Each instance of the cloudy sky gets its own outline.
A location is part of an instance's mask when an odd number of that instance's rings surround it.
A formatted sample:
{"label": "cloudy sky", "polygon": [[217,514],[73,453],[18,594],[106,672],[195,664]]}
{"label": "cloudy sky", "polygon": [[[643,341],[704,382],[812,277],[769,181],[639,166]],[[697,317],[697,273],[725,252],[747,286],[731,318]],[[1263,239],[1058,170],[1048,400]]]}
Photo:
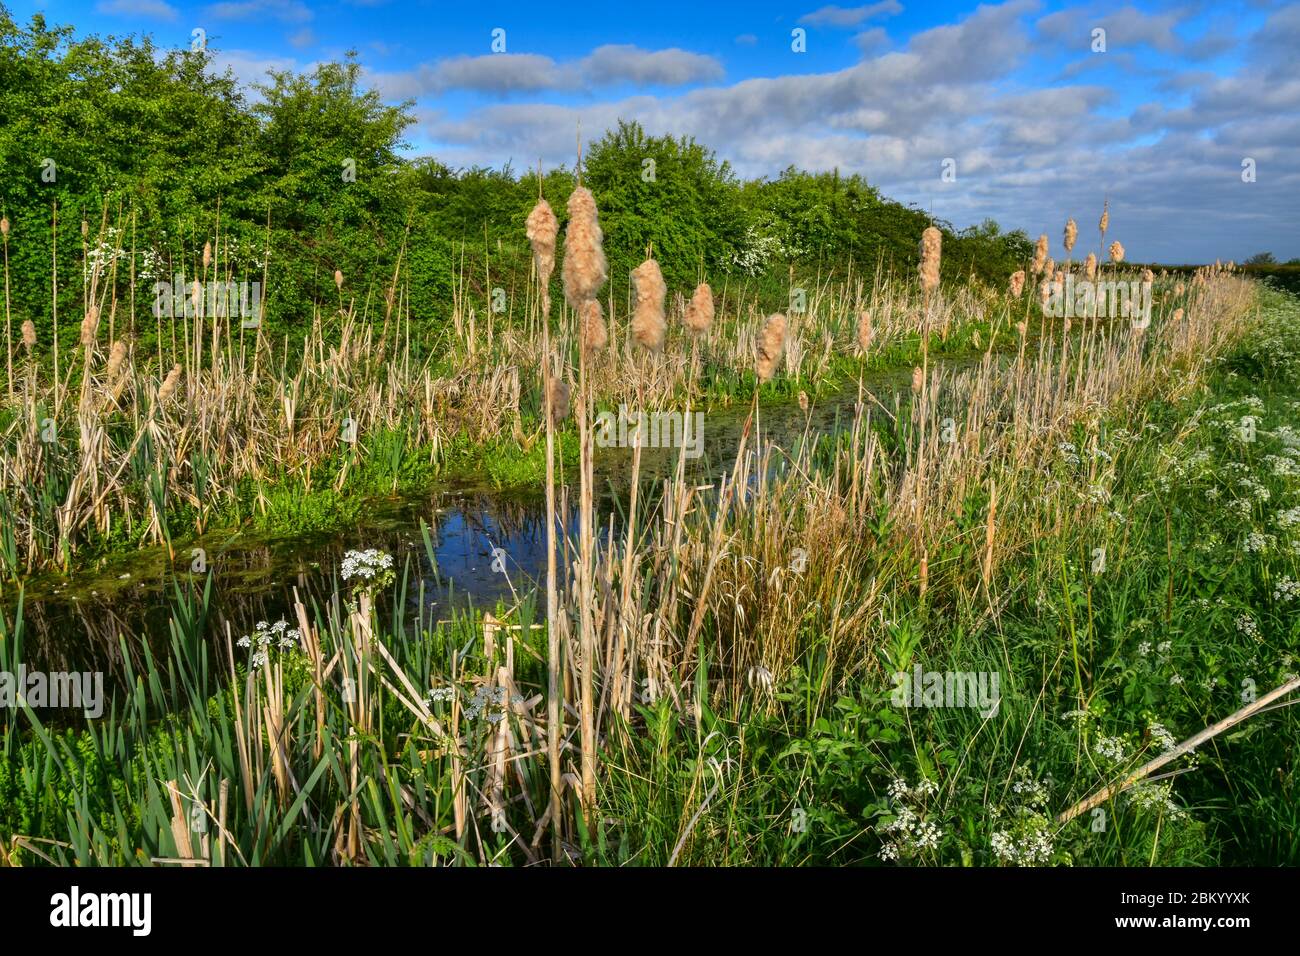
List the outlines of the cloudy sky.
{"label": "cloudy sky", "polygon": [[588,139],[621,118],[640,120],[651,132],[695,136],[747,177],[773,176],[788,165],[860,173],[888,194],[963,226],[991,216],[1007,227],[1058,236],[1065,217],[1076,216],[1086,238],[1109,197],[1112,230],[1136,261],[1197,262],[1270,251],[1283,260],[1300,255],[1300,2],[1093,3],[1020,0],[982,5],[941,0],[883,0],[835,5],[789,0],[529,3],[257,0],[193,3],[182,0],[4,0],[19,20],[38,10],[84,34],[150,33],[163,46],[189,46],[192,30],[202,27],[221,64],[251,82],[267,68],[300,68],[356,50],[373,84],[392,101],[414,99],[419,123],[409,134],[413,152],[434,154],[452,165],[572,164],[577,127]]}

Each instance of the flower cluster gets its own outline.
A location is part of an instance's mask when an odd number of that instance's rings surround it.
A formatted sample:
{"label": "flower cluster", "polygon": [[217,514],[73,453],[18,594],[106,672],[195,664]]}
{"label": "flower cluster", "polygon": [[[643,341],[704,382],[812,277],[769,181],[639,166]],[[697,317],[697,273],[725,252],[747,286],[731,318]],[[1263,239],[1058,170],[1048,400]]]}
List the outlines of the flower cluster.
{"label": "flower cluster", "polygon": [[926,819],[926,801],[938,793],[938,784],[923,777],[914,789],[902,778],[893,780],[886,791],[891,803],[900,804],[890,820],[879,828],[888,837],[879,854],[882,860],[895,861],[912,859],[927,851],[937,850],[945,832],[934,822]]}
{"label": "flower cluster", "polygon": [[257,623],[253,634],[243,636],[237,641],[238,646],[254,650],[249,662],[254,669],[269,663],[269,652],[274,649],[285,650],[296,648],[300,645],[302,631],[290,627],[287,621],[281,619],[273,624],[263,621]]}

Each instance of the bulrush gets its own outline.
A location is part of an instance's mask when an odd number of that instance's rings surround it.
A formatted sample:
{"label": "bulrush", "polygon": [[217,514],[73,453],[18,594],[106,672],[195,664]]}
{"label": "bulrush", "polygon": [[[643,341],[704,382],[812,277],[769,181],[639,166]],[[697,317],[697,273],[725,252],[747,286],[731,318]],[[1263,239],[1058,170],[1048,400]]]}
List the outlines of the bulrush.
{"label": "bulrush", "polygon": [[806,414],[809,409],[809,399],[805,391],[801,390],[798,394],[798,403],[802,412]]}
{"label": "bulrush", "polygon": [[920,394],[924,385],[924,375],[923,370],[919,367],[914,367],[911,380],[911,389],[914,394]]}
{"label": "bulrush", "polygon": [[1144,269],[1142,272],[1142,281],[1149,284],[1154,282],[1155,278],[1154,273],[1149,269]]}
{"label": "bulrush", "polygon": [[648,259],[631,272],[634,301],[631,328],[633,336],[640,345],[657,353],[663,346],[666,329],[664,306],[667,288],[658,263],[653,259]]}
{"label": "bulrush", "polygon": [[581,304],[580,311],[580,336],[583,349],[589,354],[597,352],[604,348],[608,341],[608,333],[603,317],[603,312],[600,302],[595,299],[588,299]]}
{"label": "bulrush", "polygon": [[81,236],[85,239],[88,235],[89,229],[89,225],[88,221],[83,219],[81,223]]}
{"label": "bulrush", "polygon": [[1180,296],[1184,294],[1185,290],[1185,286],[1183,282],[1179,281],[1175,285],[1174,291],[1175,295]]}
{"label": "bulrush", "polygon": [[1068,219],[1064,230],[1063,243],[1068,257],[1074,247],[1077,239],[1078,230],[1076,221],[1072,218]]}
{"label": "bulrush", "polygon": [[99,308],[92,303],[88,307],[81,326],[81,336],[80,340],[82,345],[88,347],[94,343],[99,321]]}
{"label": "bulrush", "polygon": [[1102,242],[1104,245],[1104,237],[1108,229],[1109,223],[1108,200],[1104,202],[1103,212],[1099,221],[1099,228]]}
{"label": "bulrush", "polygon": [[1009,290],[1011,297],[1018,298],[1022,293],[1026,278],[1026,274],[1024,270],[1018,270],[1010,276]]}
{"label": "bulrush", "polygon": [[212,260],[212,247],[210,242],[205,242],[202,255],[202,265],[204,270],[208,269]]}
{"label": "bulrush", "polygon": [[1174,311],[1172,318],[1174,322],[1179,322],[1183,319],[1184,315],[1184,309],[1180,307]]}
{"label": "bulrush", "polygon": [[1112,262],[1118,264],[1123,262],[1125,254],[1124,248],[1118,240],[1112,242],[1109,248],[1109,255]]}
{"label": "bulrush", "polygon": [[544,199],[540,199],[526,219],[526,234],[532,248],[533,256],[542,296],[542,308],[544,313],[549,313],[549,281],[554,269],[557,237],[559,228],[557,219],[549,203]]}
{"label": "bulrush", "polygon": [[567,382],[554,376],[550,381],[552,419],[556,424],[568,417],[570,410],[570,388]]}
{"label": "bulrush", "polygon": [[1056,265],[1055,261],[1052,257],[1048,256],[1044,265],[1043,272],[1046,278],[1053,279],[1056,273]]}
{"label": "bulrush", "polygon": [[10,231],[10,222],[6,216],[0,218],[0,236],[7,238]]}
{"label": "bulrush", "polygon": [[182,371],[182,366],[177,362],[173,367],[164,380],[158,392],[158,403],[164,403],[174,396],[178,388]]}
{"label": "bulrush", "polygon": [[707,332],[710,327],[714,317],[714,303],[711,288],[706,282],[702,282],[696,288],[684,313],[684,324],[693,332]]}
{"label": "bulrush", "polygon": [[334,273],[334,281],[337,289],[341,290],[342,285],[344,281],[344,277],[342,271],[336,269]]}
{"label": "bulrush", "polygon": [[1041,306],[1044,311],[1047,309],[1052,289],[1050,280],[1044,277],[1039,284],[1039,293]]}
{"label": "bulrush", "polygon": [[603,247],[603,238],[594,197],[588,189],[580,186],[575,188],[568,201],[569,221],[566,231],[565,255],[562,269],[565,294],[570,306],[577,310],[582,302],[596,297],[607,278],[607,262]]}
{"label": "bulrush", "polygon": [[783,350],[787,328],[787,320],[783,314],[777,313],[769,317],[760,333],[757,352],[756,372],[759,382],[769,382],[774,374]]}
{"label": "bulrush", "polygon": [[36,333],[34,323],[29,319],[23,322],[21,327],[22,343],[30,354],[36,343]]}
{"label": "bulrush", "polygon": [[871,342],[873,333],[872,324],[872,318],[869,311],[863,311],[858,315],[857,332],[857,342],[860,350],[864,355],[868,352]]}
{"label": "bulrush", "polygon": [[112,347],[106,369],[106,373],[109,383],[114,383],[121,371],[127,355],[127,348],[124,342],[118,340]]}
{"label": "bulrush", "polygon": [[1095,254],[1090,252],[1085,261],[1085,278],[1091,281],[1095,278],[1097,267],[1097,258]]}
{"label": "bulrush", "polygon": [[1048,258],[1049,241],[1046,234],[1041,234],[1037,241],[1033,258],[1031,265],[1031,273],[1036,276],[1042,273]]}
{"label": "bulrush", "polygon": [[939,285],[940,277],[942,233],[935,227],[931,226],[924,230],[921,237],[919,273],[922,288],[927,299]]}

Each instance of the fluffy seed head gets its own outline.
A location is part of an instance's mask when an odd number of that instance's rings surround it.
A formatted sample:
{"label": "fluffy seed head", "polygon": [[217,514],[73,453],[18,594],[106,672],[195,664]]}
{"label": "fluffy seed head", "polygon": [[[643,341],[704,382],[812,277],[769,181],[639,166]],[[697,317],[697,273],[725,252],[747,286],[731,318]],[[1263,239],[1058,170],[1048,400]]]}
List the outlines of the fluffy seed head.
{"label": "fluffy seed head", "polygon": [[531,245],[539,281],[544,285],[548,282],[554,268],[556,245],[559,227],[557,218],[548,202],[544,199],[540,199],[526,218],[526,235]]}
{"label": "fluffy seed head", "polygon": [[1063,241],[1064,247],[1068,255],[1072,250],[1076,242],[1078,231],[1076,222],[1073,218],[1069,218],[1065,226]]}
{"label": "fluffy seed head", "polygon": [[550,387],[552,411],[552,421],[557,424],[568,417],[570,409],[570,388],[568,383],[553,376],[550,380]]}
{"label": "fluffy seed head", "polygon": [[1104,236],[1108,228],[1109,223],[1108,200],[1105,200],[1103,211],[1099,221],[1099,230],[1104,240]]}
{"label": "fluffy seed head", "polygon": [[1184,294],[1185,290],[1185,286],[1183,282],[1179,281],[1175,285],[1174,291],[1176,295],[1180,296]]}
{"label": "fluffy seed head", "polygon": [[1118,240],[1112,242],[1109,248],[1109,253],[1111,261],[1118,264],[1123,262],[1125,254],[1124,248]]}
{"label": "fluffy seed head", "polygon": [[1039,294],[1041,307],[1045,310],[1047,309],[1052,289],[1052,284],[1049,279],[1045,278],[1039,282]]}
{"label": "fluffy seed head", "polygon": [[10,231],[10,222],[6,216],[0,218],[0,236],[7,237]]}
{"label": "fluffy seed head", "polygon": [[584,187],[576,187],[568,201],[569,222],[567,226],[565,252],[562,271],[566,298],[572,308],[578,309],[583,301],[596,298],[607,277],[607,262],[603,248],[603,235],[599,222],[596,204],[591,192]]}
{"label": "fluffy seed head", "polygon": [[631,272],[634,303],[631,324],[632,335],[640,345],[657,353],[663,346],[666,329],[664,306],[667,288],[658,263],[652,259],[648,259]]}
{"label": "fluffy seed head", "polygon": [[769,382],[774,375],[783,350],[787,329],[787,320],[783,314],[778,313],[770,316],[760,332],[757,351],[756,373],[760,382]]}
{"label": "fluffy seed head", "polygon": [[81,223],[81,234],[83,238],[87,237],[89,229],[89,225],[87,221],[83,219]]}
{"label": "fluffy seed head", "polygon": [[857,341],[860,351],[865,355],[869,349],[873,334],[871,313],[867,311],[863,311],[858,315],[857,330]]}
{"label": "fluffy seed head", "polygon": [[1145,283],[1152,283],[1156,280],[1154,274],[1151,269],[1144,269],[1142,272],[1142,281]]}
{"label": "fluffy seed head", "polygon": [[924,230],[921,238],[919,271],[922,288],[928,294],[938,287],[940,280],[942,232],[938,229],[932,226]]}
{"label": "fluffy seed head", "polygon": [[178,388],[182,371],[182,366],[178,363],[176,363],[166,377],[161,386],[158,393],[158,403],[164,403],[172,397],[176,392]]}
{"label": "fluffy seed head", "polygon": [[590,299],[583,302],[579,310],[580,318],[580,336],[583,349],[589,354],[597,352],[604,348],[608,341],[608,332],[603,317],[603,312],[600,302],[594,299]]}
{"label": "fluffy seed head", "polygon": [[809,406],[809,399],[805,391],[800,390],[798,397],[798,403],[802,412],[807,413]]}
{"label": "fluffy seed head", "polygon": [[1024,270],[1019,270],[1012,274],[1010,278],[1009,289],[1011,297],[1018,298],[1022,293],[1026,278],[1026,274]]}
{"label": "fluffy seed head", "polygon": [[707,283],[700,283],[695,290],[684,314],[684,324],[691,330],[695,332],[707,332],[710,327],[714,317],[714,303],[711,288]]}
{"label": "fluffy seed head", "polygon": [[205,242],[202,257],[202,265],[205,270],[210,266],[212,259],[212,247],[210,242]]}
{"label": "fluffy seed head", "polygon": [[914,394],[920,394],[924,386],[924,373],[920,367],[914,367],[911,379],[911,388]]}
{"label": "fluffy seed head", "polygon": [[1085,275],[1088,280],[1093,280],[1096,274],[1097,266],[1097,258],[1095,254],[1090,252],[1085,261]]}
{"label": "fluffy seed head", "polygon": [[83,346],[90,346],[95,341],[95,335],[99,321],[99,308],[92,303],[88,307],[81,326],[81,334],[80,341]]}
{"label": "fluffy seed head", "polygon": [[1056,273],[1056,264],[1054,258],[1048,256],[1044,265],[1044,273],[1047,278],[1054,278]]}
{"label": "fluffy seed head", "polygon": [[344,279],[343,273],[339,270],[336,269],[334,273],[334,281],[337,289],[341,289]]}
{"label": "fluffy seed head", "polygon": [[1049,241],[1046,234],[1041,234],[1037,241],[1033,258],[1031,265],[1031,273],[1036,276],[1042,273],[1048,258]]}
{"label": "fluffy seed head", "polygon": [[1184,311],[1182,307],[1176,309],[1172,317],[1174,322],[1179,322],[1183,319],[1184,315]]}
{"label": "fluffy seed head", "polygon": [[121,370],[127,355],[127,348],[124,342],[120,341],[115,342],[111,350],[109,359],[106,370],[107,376],[110,382],[115,380]]}
{"label": "fluffy seed head", "polygon": [[36,345],[36,333],[34,323],[29,319],[23,322],[21,328],[23,345],[30,351]]}

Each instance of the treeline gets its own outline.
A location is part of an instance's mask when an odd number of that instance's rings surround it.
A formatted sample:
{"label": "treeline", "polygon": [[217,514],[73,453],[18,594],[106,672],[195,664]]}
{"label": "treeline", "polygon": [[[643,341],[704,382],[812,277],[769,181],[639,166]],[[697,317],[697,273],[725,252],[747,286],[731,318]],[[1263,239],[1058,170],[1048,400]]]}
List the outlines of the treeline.
{"label": "treeline", "polygon": [[[449,316],[458,275],[476,307],[486,308],[491,286],[521,293],[530,261],[521,226],[540,189],[535,170],[448,167],[436,159],[402,157],[414,104],[389,105],[365,85],[356,58],[319,66],[307,74],[272,71],[251,95],[215,67],[208,50],[162,50],[148,38],[77,38],[70,26],[50,27],[40,14],[23,27],[0,5],[0,209],[11,224],[6,240],[12,321],[33,320],[40,336],[48,333],[55,307],[51,291],[58,271],[60,331],[78,326],[88,265],[98,260],[118,292],[119,312],[134,313],[137,335],[148,337],[153,282],[200,274],[203,246],[210,241],[223,278],[265,282],[267,326],[290,334],[308,322],[316,303],[335,303],[334,273],[343,272],[347,294],[381,303],[394,274],[415,323],[439,323]],[[920,233],[932,221],[923,211],[888,200],[860,177],[788,169],[774,179],[743,181],[709,149],[689,138],[650,136],[636,123],[621,123],[587,146],[582,175],[600,203],[614,296],[624,294],[629,271],[652,250],[672,288],[687,289],[700,279],[747,281],[777,308],[787,294],[790,277],[913,268]],[[988,223],[958,233],[943,222],[945,279],[1001,283],[1032,254],[1029,237]],[[540,188],[561,216],[575,177],[572,168],[546,169]]]}

